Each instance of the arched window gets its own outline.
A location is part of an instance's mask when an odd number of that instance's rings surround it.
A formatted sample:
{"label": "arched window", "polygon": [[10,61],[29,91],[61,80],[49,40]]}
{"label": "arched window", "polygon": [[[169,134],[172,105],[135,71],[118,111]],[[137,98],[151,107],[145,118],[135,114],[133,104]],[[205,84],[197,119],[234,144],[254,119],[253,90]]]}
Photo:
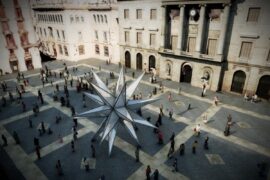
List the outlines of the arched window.
{"label": "arched window", "polygon": [[97,21],[100,22],[100,18],[98,14],[97,17]]}
{"label": "arched window", "polygon": [[107,21],[107,15],[104,16],[105,20],[105,23],[109,23]]}
{"label": "arched window", "polygon": [[94,20],[96,23],[96,15],[93,15]]}
{"label": "arched window", "polygon": [[246,76],[245,72],[244,72],[240,70],[238,71],[237,71],[234,73],[232,82],[231,87],[231,91],[239,93],[241,93],[242,95],[244,87],[246,78]]}
{"label": "arched window", "polygon": [[101,15],[101,21],[103,24],[103,15]]}

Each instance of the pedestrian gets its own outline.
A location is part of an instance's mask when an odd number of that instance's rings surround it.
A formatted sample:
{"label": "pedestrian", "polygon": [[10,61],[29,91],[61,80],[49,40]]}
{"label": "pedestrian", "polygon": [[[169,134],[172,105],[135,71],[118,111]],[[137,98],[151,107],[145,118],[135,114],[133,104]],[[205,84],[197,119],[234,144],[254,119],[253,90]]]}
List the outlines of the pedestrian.
{"label": "pedestrian", "polygon": [[204,145],[204,149],[208,150],[209,149],[208,144],[209,137],[208,136],[205,138]]}
{"label": "pedestrian", "polygon": [[59,143],[63,143],[63,139],[61,135],[61,134],[58,135]]}
{"label": "pedestrian", "polygon": [[39,143],[39,139],[35,137],[34,138],[34,146],[36,147],[40,147]]}
{"label": "pedestrian", "polygon": [[63,174],[62,166],[60,160],[58,160],[56,164],[57,175],[58,174],[60,176],[64,175]]}
{"label": "pedestrian", "polygon": [[218,106],[218,102],[219,102],[218,96],[215,96],[214,99],[214,103],[217,107]]}
{"label": "pedestrian", "polygon": [[78,125],[78,119],[77,118],[73,118],[74,125],[77,129]]}
{"label": "pedestrian", "polygon": [[74,141],[72,139],[71,144],[72,152],[75,152],[75,148]]}
{"label": "pedestrian", "polygon": [[163,104],[160,104],[160,113],[162,117],[164,115],[163,110]]}
{"label": "pedestrian", "polygon": [[72,116],[75,116],[75,110],[74,106],[70,106],[70,108]]}
{"label": "pedestrian", "polygon": [[32,119],[31,121],[30,115],[28,119],[29,127],[32,128],[33,128]]}
{"label": "pedestrian", "polygon": [[171,159],[174,152],[173,148],[171,146],[167,155],[168,158]]}
{"label": "pedestrian", "polygon": [[161,131],[162,130],[158,130],[158,142],[159,144],[163,144],[163,135]]}
{"label": "pedestrian", "polygon": [[183,142],[182,144],[180,144],[179,150],[179,154],[180,156],[184,155],[185,150],[185,146]]}
{"label": "pedestrian", "polygon": [[3,146],[7,146],[8,145],[7,140],[7,139],[4,134],[2,134]]}
{"label": "pedestrian", "polygon": [[192,153],[195,154],[196,154],[196,148],[198,143],[196,139],[192,145]]}
{"label": "pedestrian", "polygon": [[170,138],[171,144],[171,148],[174,153],[175,150],[175,139],[174,139],[175,137],[175,133],[173,132],[172,136]]}
{"label": "pedestrian", "polygon": [[132,75],[133,80],[135,77],[135,72],[133,70]]}
{"label": "pedestrian", "polygon": [[37,146],[35,147],[37,158],[40,159],[41,159],[40,148],[41,147]]}
{"label": "pedestrian", "polygon": [[77,136],[78,132],[75,130],[73,134],[73,140],[76,141],[77,140]]}
{"label": "pedestrian", "polygon": [[43,134],[46,132],[45,125],[43,121],[41,123],[41,127]]}
{"label": "pedestrian", "polygon": [[189,104],[187,110],[190,110],[191,108],[191,104]]}
{"label": "pedestrian", "polygon": [[153,172],[154,180],[158,180],[159,178],[159,173],[158,169],[155,169],[154,174]]}
{"label": "pedestrian", "polygon": [[170,109],[169,112],[169,119],[171,119],[172,121],[173,117],[172,119],[173,115],[173,109]]}
{"label": "pedestrian", "polygon": [[200,131],[201,127],[200,129],[200,124],[197,124],[195,128],[195,136],[200,136]]}
{"label": "pedestrian", "polygon": [[158,120],[157,121],[160,127],[162,124],[162,117],[160,113],[158,116]]}
{"label": "pedestrian", "polygon": [[151,170],[150,165],[148,165],[146,169],[146,176],[147,180],[150,180]]}
{"label": "pedestrian", "polygon": [[23,112],[26,112],[26,105],[23,100],[21,103],[22,104],[22,108]]}
{"label": "pedestrian", "polygon": [[207,115],[206,113],[205,116],[204,114],[202,118],[204,123],[206,124],[208,122]]}
{"label": "pedestrian", "polygon": [[85,156],[83,159],[84,166],[86,171],[89,171],[89,161]]}
{"label": "pedestrian", "polygon": [[169,102],[173,101],[172,100],[172,96],[171,92],[169,92],[168,99]]}
{"label": "pedestrian", "polygon": [[96,152],[95,148],[93,144],[91,144],[91,148],[92,158],[95,158],[96,157],[96,153],[94,152]]}
{"label": "pedestrian", "polygon": [[140,148],[138,144],[135,151],[136,162],[140,162],[139,157]]}
{"label": "pedestrian", "polygon": [[173,170],[171,171],[176,172],[178,171],[178,169],[177,158],[175,158],[173,164]]}
{"label": "pedestrian", "polygon": [[13,131],[13,137],[16,143],[16,144],[20,144],[20,140],[18,135],[16,131]]}

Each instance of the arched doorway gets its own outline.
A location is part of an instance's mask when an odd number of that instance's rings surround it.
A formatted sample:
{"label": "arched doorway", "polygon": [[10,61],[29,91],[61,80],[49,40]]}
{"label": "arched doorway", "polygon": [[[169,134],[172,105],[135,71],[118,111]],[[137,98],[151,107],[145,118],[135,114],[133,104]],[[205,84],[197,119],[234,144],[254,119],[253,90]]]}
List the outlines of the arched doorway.
{"label": "arched doorway", "polygon": [[131,68],[131,59],[130,52],[126,51],[125,54],[125,67],[130,68]]}
{"label": "arched doorway", "polygon": [[262,76],[259,81],[258,88],[257,86],[257,91],[256,93],[259,97],[267,99],[270,99],[270,75],[264,75],[266,76]]}
{"label": "arched doorway", "polygon": [[231,91],[239,93],[241,93],[242,95],[243,91],[246,77],[245,72],[244,72],[240,70],[238,71],[237,71],[234,73],[232,82],[231,87]]}
{"label": "arched doorway", "polygon": [[151,68],[156,68],[156,61],[154,56],[152,54],[149,58],[149,71],[151,71]]}
{"label": "arched doorway", "polygon": [[142,70],[142,54],[141,53],[137,53],[136,58],[136,69]]}
{"label": "arched doorway", "polygon": [[192,74],[192,67],[188,64],[183,64],[181,70],[180,82],[184,82],[189,83],[191,82]]}

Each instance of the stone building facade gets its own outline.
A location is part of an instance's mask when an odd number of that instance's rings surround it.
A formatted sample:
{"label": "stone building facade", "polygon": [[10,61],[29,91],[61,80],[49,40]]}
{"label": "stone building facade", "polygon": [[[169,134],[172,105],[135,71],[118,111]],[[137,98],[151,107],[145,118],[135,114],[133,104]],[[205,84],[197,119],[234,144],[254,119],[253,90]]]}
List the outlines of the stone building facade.
{"label": "stone building facade", "polygon": [[[143,58],[143,67],[147,72],[153,66],[156,70],[160,77],[179,82],[189,83],[193,86],[202,87],[204,83],[208,88],[214,91],[225,91],[240,94],[248,93],[252,94],[256,93],[261,97],[268,99],[270,96],[269,38],[270,36],[268,19],[270,10],[269,1],[263,0],[259,2],[255,0],[201,0],[191,1],[185,0],[141,1],[139,0],[135,1],[119,0],[118,5],[119,9],[120,31],[120,61],[128,67],[136,69],[141,69],[141,61],[138,57],[138,53],[142,54]],[[152,49],[149,45],[149,40],[151,35],[150,29],[156,30],[156,41],[157,45]],[[156,9],[157,22],[150,19],[152,9]],[[155,63],[148,57],[152,55],[155,57]],[[138,43],[140,37],[142,32],[142,42]],[[142,14],[141,18],[138,18],[138,12]],[[145,6],[140,6],[142,2]]]}
{"label": "stone building facade", "polygon": [[35,35],[31,15],[30,5],[27,0],[9,0],[11,1],[0,0],[0,24],[1,22],[0,31],[0,47],[1,51],[0,56],[1,63],[0,64],[1,74],[9,73],[13,72],[29,70],[41,67],[41,62],[39,53],[38,49],[39,43]]}
{"label": "stone building facade", "polygon": [[117,13],[116,2],[112,1],[104,1],[100,3],[97,1],[55,0],[32,0],[32,8],[35,21],[36,34],[41,39],[42,45],[40,49],[44,54],[57,59],[63,59],[71,61],[75,61],[92,58],[96,58],[117,63],[119,59],[118,37],[119,35],[117,20]]}

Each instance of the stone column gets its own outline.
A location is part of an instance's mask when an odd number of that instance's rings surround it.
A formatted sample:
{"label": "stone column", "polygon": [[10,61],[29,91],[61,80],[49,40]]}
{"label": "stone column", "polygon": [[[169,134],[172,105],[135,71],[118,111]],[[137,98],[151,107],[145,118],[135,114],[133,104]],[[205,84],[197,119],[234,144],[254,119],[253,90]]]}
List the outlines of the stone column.
{"label": "stone column", "polygon": [[182,52],[183,37],[183,33],[184,17],[184,9],[185,5],[179,5],[180,9],[179,25],[178,38],[177,49],[180,55],[181,50]]}
{"label": "stone column", "polygon": [[229,16],[230,8],[230,4],[225,4],[223,5],[224,7],[224,18],[222,20],[222,25],[219,38],[219,42],[217,52],[218,55],[223,55],[223,53],[225,42],[226,33],[227,29]]}
{"label": "stone column", "polygon": [[161,49],[164,49],[165,45],[165,38],[166,40],[165,36],[167,23],[166,21],[167,21],[166,17],[167,11],[167,7],[168,6],[164,5],[162,7],[161,27],[161,38],[160,43]]}
{"label": "stone column", "polygon": [[201,7],[200,10],[200,16],[198,26],[198,34],[196,40],[196,45],[195,50],[197,53],[201,53],[202,46],[202,42],[203,32],[205,20],[205,10],[206,6],[207,5],[203,4],[199,6]]}

